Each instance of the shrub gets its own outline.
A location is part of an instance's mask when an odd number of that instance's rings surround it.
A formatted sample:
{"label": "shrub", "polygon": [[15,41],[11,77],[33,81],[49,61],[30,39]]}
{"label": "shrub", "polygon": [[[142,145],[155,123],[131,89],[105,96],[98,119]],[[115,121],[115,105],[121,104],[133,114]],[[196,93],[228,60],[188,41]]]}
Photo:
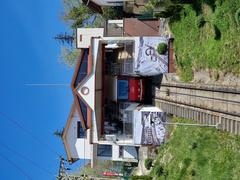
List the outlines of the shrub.
{"label": "shrub", "polygon": [[201,28],[205,25],[206,21],[207,20],[205,20],[203,15],[199,15],[201,16],[198,16],[196,20],[196,24],[198,28]]}
{"label": "shrub", "polygon": [[191,175],[194,176],[196,176],[196,172],[193,168],[191,171]]}
{"label": "shrub", "polygon": [[165,180],[169,175],[168,170],[163,166],[159,164],[158,163],[155,167],[154,165],[154,168],[152,172],[150,173],[153,175],[155,176],[153,177],[162,177],[160,176],[165,177]]}
{"label": "shrub", "polygon": [[160,54],[165,54],[167,51],[167,44],[163,43],[159,43],[158,47],[157,48],[157,52]]}
{"label": "shrub", "polygon": [[195,141],[192,145],[192,149],[196,149],[198,147],[198,143],[196,142]]}
{"label": "shrub", "polygon": [[149,169],[153,166],[152,165],[153,160],[148,158],[147,160],[146,158],[144,164],[146,169],[149,170],[151,170]]}
{"label": "shrub", "polygon": [[117,7],[105,7],[101,8],[103,9],[103,14],[102,16],[106,19],[122,19],[123,17],[123,8],[119,6],[115,6]]}
{"label": "shrub", "polygon": [[216,40],[220,40],[221,38],[221,32],[217,26],[215,24],[214,27],[215,35],[214,39]]}

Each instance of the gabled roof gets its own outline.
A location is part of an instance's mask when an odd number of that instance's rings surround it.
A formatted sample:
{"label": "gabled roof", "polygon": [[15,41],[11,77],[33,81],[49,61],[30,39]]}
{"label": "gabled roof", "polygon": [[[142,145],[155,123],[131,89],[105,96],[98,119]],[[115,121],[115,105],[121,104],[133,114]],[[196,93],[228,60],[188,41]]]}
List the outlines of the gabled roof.
{"label": "gabled roof", "polygon": [[90,9],[95,12],[102,14],[103,12],[101,6],[100,6],[94,2],[90,0],[82,0],[83,4],[84,4]]}
{"label": "gabled roof", "polygon": [[74,98],[74,103],[78,112],[82,126],[85,129],[89,128],[90,121],[88,113],[91,109],[88,104],[84,99],[77,91],[77,87],[88,78],[92,70],[92,63],[90,51],[89,49],[82,49],[78,60],[77,61],[74,73],[71,84],[71,87]]}
{"label": "gabled roof", "polygon": [[69,146],[67,140],[67,133],[70,127],[71,123],[73,119],[74,113],[76,109],[77,108],[75,104],[76,104],[74,100],[74,104],[73,102],[70,113],[68,117],[68,119],[63,132],[62,139],[64,146],[67,156],[68,162],[72,163],[78,160],[73,158],[72,159],[70,148],[69,150]]}
{"label": "gabled roof", "polygon": [[75,114],[76,110],[83,129],[88,129],[91,125],[91,109],[86,101],[84,101],[84,98],[78,93],[77,88],[83,83],[88,80],[91,74],[92,70],[91,47],[86,49],[81,49],[81,51],[75,67],[75,68],[71,83],[71,87],[74,98],[74,101],[72,105],[71,110],[68,117],[66,125],[63,132],[62,138],[65,150],[66,150],[67,157],[69,162],[72,163],[78,160],[79,159],[72,158],[71,150],[67,141],[67,134],[70,128],[71,124],[73,120],[74,112]]}

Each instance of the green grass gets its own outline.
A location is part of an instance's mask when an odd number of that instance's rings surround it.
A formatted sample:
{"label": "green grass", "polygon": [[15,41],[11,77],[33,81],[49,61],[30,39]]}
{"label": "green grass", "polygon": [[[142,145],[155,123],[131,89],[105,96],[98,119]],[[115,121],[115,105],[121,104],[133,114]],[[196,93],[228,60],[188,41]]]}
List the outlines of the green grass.
{"label": "green grass", "polygon": [[[167,143],[160,147],[158,156],[154,166],[150,174],[158,179],[179,180],[187,180],[194,179],[199,180],[201,179],[206,180],[225,180],[232,179],[238,180],[240,176],[240,137],[235,136],[227,133],[221,132],[213,128],[199,127],[193,127],[179,126],[173,129],[170,138]],[[176,118],[175,121],[186,122],[192,122],[192,121]]]}
{"label": "green grass", "polygon": [[230,0],[226,1],[218,0],[214,1],[210,0],[195,0],[193,4],[185,4],[179,14],[179,16],[171,17],[170,26],[175,38],[174,45],[175,43],[176,56],[178,71],[183,81],[192,81],[194,72],[203,69],[207,69],[215,71],[220,71],[224,73],[232,73],[236,75],[240,75],[240,4],[240,0]]}

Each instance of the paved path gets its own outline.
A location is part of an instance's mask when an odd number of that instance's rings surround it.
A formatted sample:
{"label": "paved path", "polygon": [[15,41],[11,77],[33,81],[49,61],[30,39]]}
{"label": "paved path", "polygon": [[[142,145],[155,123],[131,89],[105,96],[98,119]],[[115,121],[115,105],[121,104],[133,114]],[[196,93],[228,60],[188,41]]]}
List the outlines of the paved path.
{"label": "paved path", "polygon": [[143,146],[139,148],[139,161],[138,168],[136,174],[137,175],[145,175],[149,174],[150,171],[145,168],[144,163],[145,159],[149,158],[148,157],[148,148],[147,146]]}

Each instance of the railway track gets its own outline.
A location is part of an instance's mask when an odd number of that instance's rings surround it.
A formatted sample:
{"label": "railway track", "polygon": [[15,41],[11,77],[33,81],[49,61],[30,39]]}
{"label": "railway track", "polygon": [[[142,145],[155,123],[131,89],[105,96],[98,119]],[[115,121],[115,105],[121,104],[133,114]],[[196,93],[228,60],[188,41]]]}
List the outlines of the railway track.
{"label": "railway track", "polygon": [[226,130],[232,133],[236,134],[240,134],[240,90],[236,87],[232,87],[212,86],[196,84],[165,83],[160,85],[160,89],[156,88],[155,90],[154,99],[155,104],[161,108],[168,113],[171,114],[182,117],[192,119],[200,123],[205,123],[213,125],[217,123],[221,124],[221,129]]}

